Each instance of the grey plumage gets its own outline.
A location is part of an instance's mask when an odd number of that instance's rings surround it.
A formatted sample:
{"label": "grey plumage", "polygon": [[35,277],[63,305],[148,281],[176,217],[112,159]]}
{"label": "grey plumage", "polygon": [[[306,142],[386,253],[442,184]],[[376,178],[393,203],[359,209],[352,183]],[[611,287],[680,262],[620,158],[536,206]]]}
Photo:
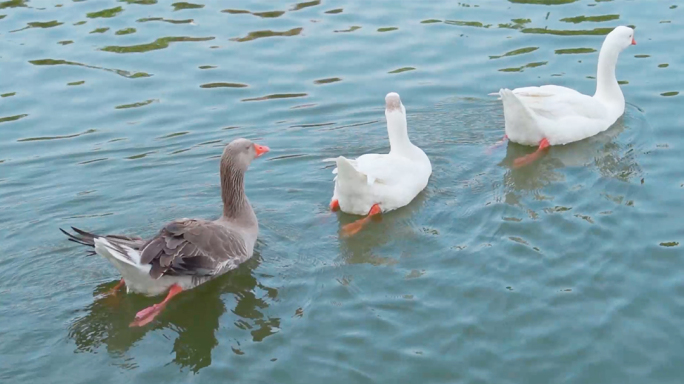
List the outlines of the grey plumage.
{"label": "grey plumage", "polygon": [[[252,160],[268,150],[267,147],[257,146],[247,139],[237,139],[226,146],[220,164],[222,199],[224,204],[223,215],[215,221],[196,219],[185,219],[175,220],[165,225],[157,235],[147,240],[141,238],[121,235],[107,235],[101,236],[72,227],[75,235],[59,228],[71,241],[94,248],[96,239],[101,238],[106,239],[109,247],[122,255],[133,265],[150,265],[149,278],[158,279],[163,276],[188,276],[199,283],[232,269],[251,257],[258,232],[258,222],[244,191],[244,174]],[[130,250],[138,251],[139,256],[132,257]]]}
{"label": "grey plumage", "polygon": [[188,219],[171,222],[157,235],[141,248],[141,264],[152,264],[150,276],[155,279],[163,275],[177,276],[181,275],[200,276],[211,276],[221,272],[225,265],[236,266],[248,258],[247,248],[244,240],[239,233],[220,221],[215,222],[202,220]]}

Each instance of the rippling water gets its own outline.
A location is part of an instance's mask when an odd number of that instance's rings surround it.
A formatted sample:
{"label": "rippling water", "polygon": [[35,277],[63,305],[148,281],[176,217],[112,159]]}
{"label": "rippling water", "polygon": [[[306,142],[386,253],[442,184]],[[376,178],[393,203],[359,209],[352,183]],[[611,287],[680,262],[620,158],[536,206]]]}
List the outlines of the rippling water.
{"label": "rippling water", "polygon": [[[684,281],[680,272],[684,176],[681,172],[684,86],[683,5],[678,1],[520,0],[498,1],[313,1],[300,3],[260,0],[192,3],[149,0],[0,1],[0,282],[0,382],[221,382],[296,383],[434,382],[503,383],[680,383],[679,359],[684,351]],[[135,295],[101,297],[118,279],[115,269],[99,257],[88,257],[56,229],[73,225],[96,231],[151,235],[166,221],[181,217],[215,217],[220,211],[218,160],[224,145],[239,136],[270,146],[271,153],[254,163],[247,176],[248,194],[260,220],[261,231],[254,258],[235,271],[175,299],[157,321],[141,329],[127,328],[136,311],[159,300]],[[637,45],[621,54],[617,71],[628,104],[625,115],[611,129],[592,139],[548,151],[548,155],[528,168],[511,170],[512,159],[533,150],[510,143],[489,154],[486,149],[504,135],[501,103],[486,95],[501,88],[554,83],[593,93],[598,50],[605,34],[617,25],[635,25]],[[355,238],[339,239],[338,228],[355,217],[327,212],[333,178],[322,158],[388,150],[382,100],[389,91],[399,92],[407,109],[411,139],[431,157],[434,171],[427,189],[408,207],[386,215]]]}

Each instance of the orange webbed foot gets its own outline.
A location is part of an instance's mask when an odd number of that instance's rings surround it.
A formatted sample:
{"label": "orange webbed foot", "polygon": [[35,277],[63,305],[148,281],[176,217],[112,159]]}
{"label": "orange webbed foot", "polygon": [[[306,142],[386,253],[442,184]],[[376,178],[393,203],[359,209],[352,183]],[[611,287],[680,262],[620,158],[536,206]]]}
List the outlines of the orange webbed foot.
{"label": "orange webbed foot", "polygon": [[549,141],[545,138],[540,141],[538,149],[534,152],[525,156],[515,159],[513,163],[513,168],[518,168],[529,165],[539,159],[544,152],[550,147]]}
{"label": "orange webbed foot", "polygon": [[354,235],[360,231],[370,221],[375,218],[379,218],[382,211],[378,204],[374,204],[369,211],[368,215],[365,217],[342,227],[341,231],[342,237],[349,237]]}

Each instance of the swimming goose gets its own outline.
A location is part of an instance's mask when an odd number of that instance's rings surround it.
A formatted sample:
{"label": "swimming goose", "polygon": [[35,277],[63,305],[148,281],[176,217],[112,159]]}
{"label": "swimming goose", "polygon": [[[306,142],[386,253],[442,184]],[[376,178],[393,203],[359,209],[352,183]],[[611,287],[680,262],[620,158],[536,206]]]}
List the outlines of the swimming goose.
{"label": "swimming goose", "polygon": [[220,163],[220,172],[223,212],[221,217],[213,221],[201,219],[179,219],[166,224],[157,235],[147,240],[137,237],[117,235],[97,235],[72,227],[74,234],[61,230],[72,241],[95,248],[91,254],[99,254],[112,263],[121,272],[122,278],[118,285],[112,289],[112,294],[125,285],[128,292],[135,292],[150,296],[158,295],[168,291],[166,298],[161,302],[138,312],[131,326],[142,326],[152,321],[162,310],[170,299],[182,291],[190,289],[233,269],[251,257],[258,233],[258,220],[244,192],[244,174],[253,160],[269,151],[268,147],[255,144],[246,139],[236,139],[225,147]]}
{"label": "swimming goose", "polygon": [[501,89],[498,94],[503,102],[506,138],[513,142],[524,145],[538,146],[538,151],[515,160],[514,167],[522,166],[530,163],[537,159],[545,149],[552,145],[561,145],[585,139],[608,129],[624,113],[625,100],[615,75],[615,70],[619,54],[630,45],[635,45],[634,29],[624,26],[618,26],[607,35],[599,53],[596,91],[594,96],[585,95],[569,88],[552,85],[518,88],[513,90]]}
{"label": "swimming goose", "polygon": [[407,131],[406,112],[398,93],[388,93],[385,98],[386,104],[385,112],[390,146],[390,154],[365,154],[353,160],[340,156],[335,159],[325,159],[329,161],[336,161],[337,167],[333,170],[335,185],[330,207],[334,211],[338,210],[357,215],[367,215],[366,217],[343,227],[342,234],[348,236],[357,233],[373,216],[402,207],[408,204],[426,187],[432,171],[430,160],[424,152],[410,141]]}

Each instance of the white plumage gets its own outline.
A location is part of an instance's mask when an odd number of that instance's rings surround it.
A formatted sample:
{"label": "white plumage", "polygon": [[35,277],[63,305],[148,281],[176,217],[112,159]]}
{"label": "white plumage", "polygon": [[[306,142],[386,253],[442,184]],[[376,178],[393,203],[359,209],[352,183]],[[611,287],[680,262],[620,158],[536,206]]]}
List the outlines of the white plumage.
{"label": "white plumage", "polygon": [[608,34],[603,44],[599,55],[596,92],[594,96],[585,95],[569,88],[553,85],[518,88],[513,90],[503,89],[499,91],[503,104],[505,119],[505,129],[507,137],[513,142],[525,145],[539,145],[541,140],[546,139],[550,145],[561,145],[584,139],[606,130],[624,113],[625,103],[624,97],[615,76],[615,69],[619,53],[631,44],[636,44],[634,40],[634,29],[622,26],[616,28]]}
{"label": "white plumage", "polygon": [[360,215],[366,215],[374,204],[378,204],[383,212],[390,211],[404,206],[410,203],[426,186],[432,171],[431,164],[426,154],[409,140],[407,129],[406,112],[398,94],[390,92],[386,97],[386,110],[387,126],[391,150],[388,154],[366,154],[354,159],[348,159],[342,156],[335,159],[325,159],[329,161],[336,161],[337,167],[332,172],[336,174],[334,191],[332,200],[338,200],[340,208],[343,212]]}

